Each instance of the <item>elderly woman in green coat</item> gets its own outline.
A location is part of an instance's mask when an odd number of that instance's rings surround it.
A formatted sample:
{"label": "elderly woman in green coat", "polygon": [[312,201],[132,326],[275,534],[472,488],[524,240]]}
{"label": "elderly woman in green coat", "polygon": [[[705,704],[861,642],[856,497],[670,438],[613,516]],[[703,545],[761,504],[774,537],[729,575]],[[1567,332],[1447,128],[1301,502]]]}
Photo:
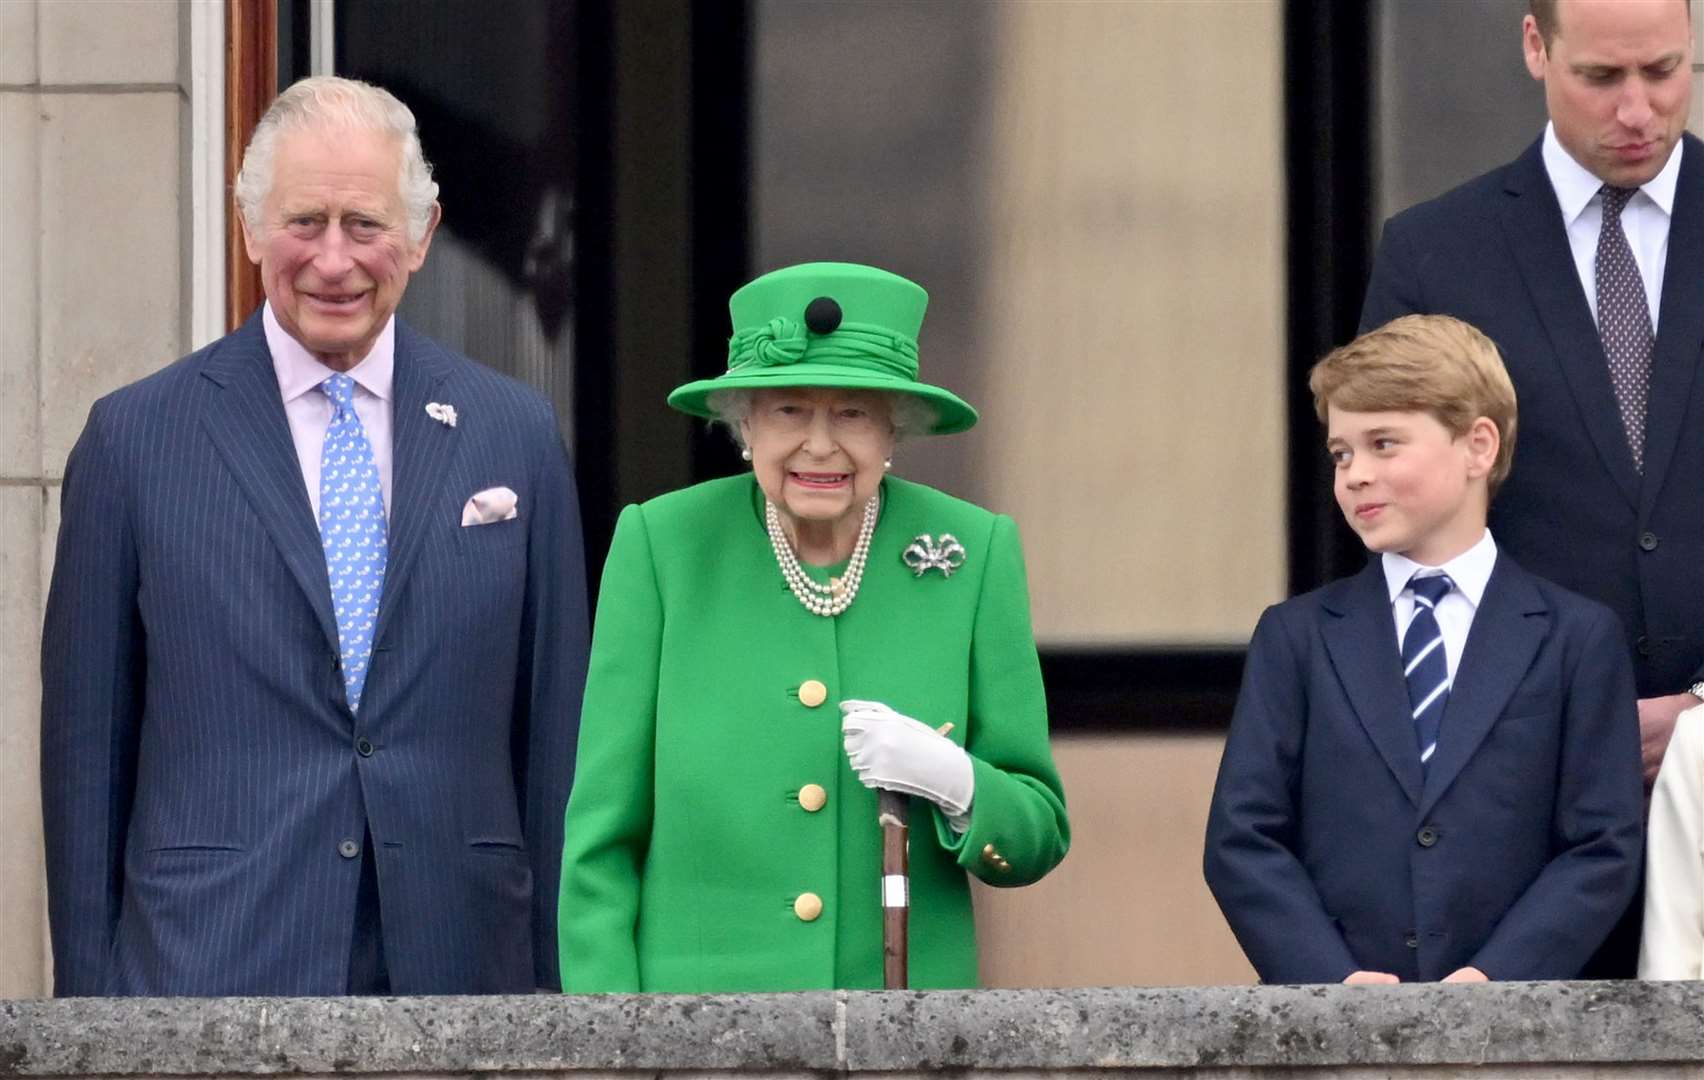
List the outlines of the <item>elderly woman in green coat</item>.
{"label": "elderly woman in green coat", "polygon": [[1019,538],[1012,520],[890,474],[892,448],[903,435],[959,433],[976,423],[976,411],[948,391],[918,381],[916,339],[928,297],[914,282],[872,267],[819,262],[771,272],[734,293],[728,372],[675,390],[672,407],[729,423],[753,472],[671,493],[622,511],[602,578],[562,868],[558,943],[566,992],[693,992],[882,987],[882,845],[875,787],[910,794],[910,986],[973,987],[978,969],[968,874],[999,887],[1035,882],[1064,858],[1069,836],[1063,792],[1052,758]]}

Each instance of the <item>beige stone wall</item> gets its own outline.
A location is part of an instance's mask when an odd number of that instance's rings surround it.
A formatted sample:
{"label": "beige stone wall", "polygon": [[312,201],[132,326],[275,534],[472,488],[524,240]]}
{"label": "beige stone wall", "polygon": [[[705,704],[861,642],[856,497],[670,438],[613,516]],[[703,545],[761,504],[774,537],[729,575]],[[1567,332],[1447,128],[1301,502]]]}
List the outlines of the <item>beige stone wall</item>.
{"label": "beige stone wall", "polygon": [[976,890],[981,976],[986,987],[1211,985],[1254,982],[1254,976],[1201,878],[1202,846],[1208,805],[1223,743],[1221,736],[1055,736],[1054,753],[1064,782],[1073,829],[1072,848],[1062,866],[1038,884],[1020,890]]}
{"label": "beige stone wall", "polygon": [[95,397],[167,363],[183,351],[183,122],[187,93],[180,63],[187,7],[170,0],[0,0],[0,687],[0,931],[0,998],[35,996],[49,989],[38,784],[39,633],[57,526],[58,486],[66,456]]}
{"label": "beige stone wall", "polygon": [[997,438],[986,439],[967,486],[1016,518],[1024,533],[1037,635],[1044,643],[1243,643],[1263,606],[1282,598],[1285,584],[1284,282],[1281,5],[1271,0],[1092,2],[1023,1],[998,5],[988,170],[985,379],[977,405],[1001,420]]}

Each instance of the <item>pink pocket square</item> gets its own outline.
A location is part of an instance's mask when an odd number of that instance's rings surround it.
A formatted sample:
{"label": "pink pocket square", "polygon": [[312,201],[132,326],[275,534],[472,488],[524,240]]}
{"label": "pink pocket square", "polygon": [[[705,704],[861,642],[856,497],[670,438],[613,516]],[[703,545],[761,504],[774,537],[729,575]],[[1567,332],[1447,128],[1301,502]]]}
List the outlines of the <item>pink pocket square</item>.
{"label": "pink pocket square", "polygon": [[475,494],[464,505],[461,522],[462,527],[483,525],[516,518],[518,514],[518,495],[505,485],[486,489]]}

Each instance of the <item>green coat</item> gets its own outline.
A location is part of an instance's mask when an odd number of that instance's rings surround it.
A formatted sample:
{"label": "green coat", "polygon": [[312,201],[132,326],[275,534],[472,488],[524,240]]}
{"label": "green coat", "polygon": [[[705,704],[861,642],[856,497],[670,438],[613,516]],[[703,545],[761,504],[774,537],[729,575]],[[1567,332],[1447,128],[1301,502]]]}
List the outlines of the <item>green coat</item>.
{"label": "green coat", "polygon": [[[1020,545],[1013,521],[920,485],[890,478],[859,593],[849,610],[832,619],[808,613],[787,588],[764,532],[761,493],[750,475],[705,483],[623,510],[606,563],[598,606],[572,797],[568,803],[558,922],[563,986],[567,992],[694,992],[881,987],[880,833],[874,792],[860,785],[844,757],[838,701],[872,698],[935,728],[946,722],[973,758],[975,789],[968,833],[956,836],[931,802],[912,800],[910,974],[914,988],[975,986],[977,958],[967,872],[1000,887],[1033,883],[1063,859],[1069,838],[1062,788],[1052,759]],[[917,576],[901,560],[903,549],[920,534],[952,533],[968,552],[962,570]],[[808,891],[822,898],[822,915],[807,923],[795,913],[794,900]],[[827,806],[810,813],[799,802],[800,787],[814,783],[827,790]],[[799,692],[808,679],[827,686],[827,702],[808,708]]]}

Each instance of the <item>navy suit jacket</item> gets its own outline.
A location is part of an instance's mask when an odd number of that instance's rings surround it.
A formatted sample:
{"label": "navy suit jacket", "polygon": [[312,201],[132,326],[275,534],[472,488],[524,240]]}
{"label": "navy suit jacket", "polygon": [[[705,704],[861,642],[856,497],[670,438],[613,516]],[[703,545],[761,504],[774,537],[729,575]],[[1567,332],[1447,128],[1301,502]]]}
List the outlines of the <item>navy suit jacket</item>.
{"label": "navy suit jacket", "polygon": [[[358,718],[346,707],[325,561],[258,314],[232,335],[96,402],[65,469],[58,551],[44,629],[41,767],[56,994],[343,994],[348,976],[362,837],[371,828],[391,986],[399,993],[521,992],[558,984],[554,901],[587,651],[584,570],[575,486],[552,408],[539,394],[396,324],[390,547],[371,665]],[[462,528],[463,502],[497,484],[519,493],[517,519]],[[452,404],[459,420],[453,428],[426,415],[427,402]]]}
{"label": "navy suit jacket", "polygon": [[1644,473],[1636,471],[1618,411],[1604,353],[1569,247],[1560,210],[1536,141],[1518,160],[1389,220],[1379,249],[1360,322],[1363,332],[1408,313],[1447,313],[1474,324],[1498,344],[1517,391],[1520,415],[1513,471],[1491,507],[1490,524],[1500,546],[1529,570],[1609,606],[1623,622],[1640,697],[1679,693],[1704,676],[1704,380],[1697,377],[1704,346],[1704,143],[1686,134],[1672,217],[1649,401]]}
{"label": "navy suit jacket", "polygon": [[1475,965],[1495,980],[1574,978],[1626,906],[1639,880],[1643,836],[1639,741],[1630,671],[1615,618],[1604,608],[1526,572],[1500,553],[1460,660],[1432,761],[1422,769],[1385,579],[1377,558],[1361,573],[1267,609],[1255,631],[1210,810],[1205,857],[1206,879],[1246,954],[1264,982],[1337,982],[1359,969],[1392,972],[1405,981],[1440,979],[1463,965]]}

